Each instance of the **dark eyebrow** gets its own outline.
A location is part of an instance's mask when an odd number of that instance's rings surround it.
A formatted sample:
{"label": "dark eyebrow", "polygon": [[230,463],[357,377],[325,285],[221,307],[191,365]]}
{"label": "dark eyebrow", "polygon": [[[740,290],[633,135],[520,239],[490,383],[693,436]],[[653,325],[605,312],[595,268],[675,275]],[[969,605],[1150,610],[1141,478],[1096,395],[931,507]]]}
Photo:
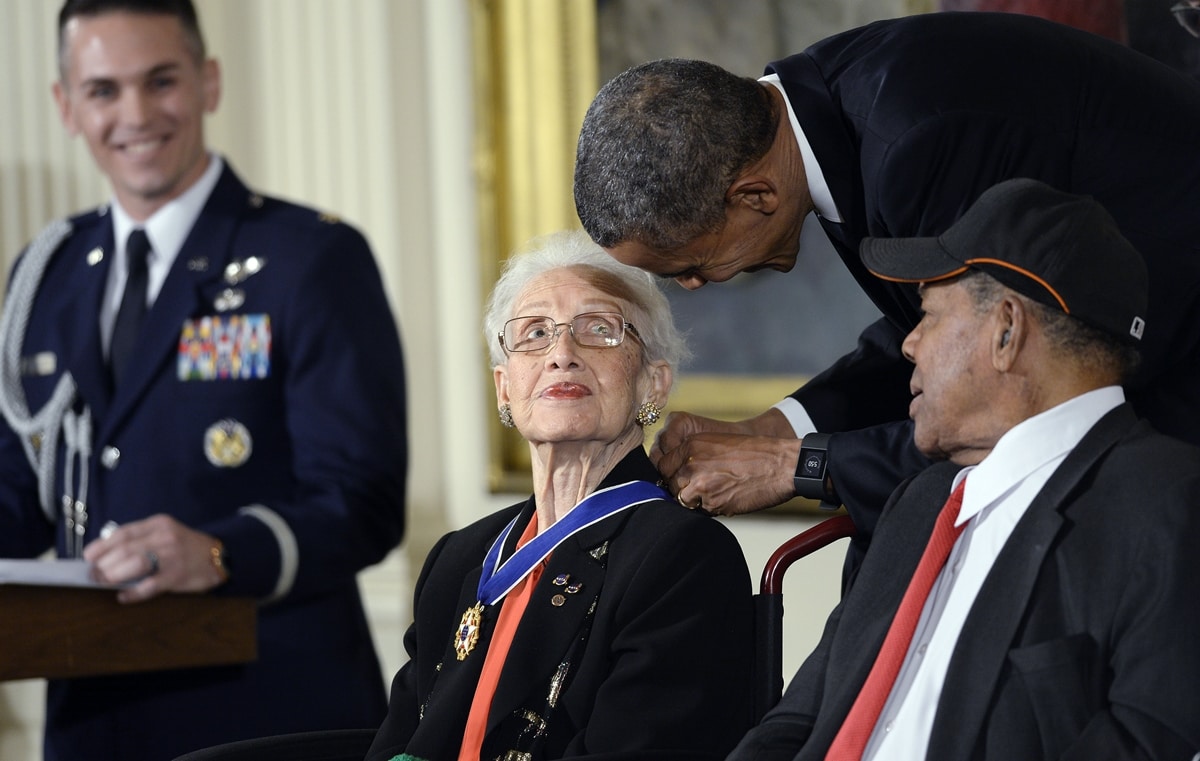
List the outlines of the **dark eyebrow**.
{"label": "dark eyebrow", "polygon": [[145,75],[147,78],[168,73],[173,73],[182,68],[182,64],[175,62],[169,62],[167,63],[159,64],[149,70]]}
{"label": "dark eyebrow", "polygon": [[[179,62],[167,62],[155,66],[146,72],[141,78],[148,79],[166,74],[172,74],[178,71],[183,67]],[[93,86],[98,84],[105,85],[111,85],[117,81],[115,77],[106,76],[98,76],[87,79],[82,82],[82,86]]]}

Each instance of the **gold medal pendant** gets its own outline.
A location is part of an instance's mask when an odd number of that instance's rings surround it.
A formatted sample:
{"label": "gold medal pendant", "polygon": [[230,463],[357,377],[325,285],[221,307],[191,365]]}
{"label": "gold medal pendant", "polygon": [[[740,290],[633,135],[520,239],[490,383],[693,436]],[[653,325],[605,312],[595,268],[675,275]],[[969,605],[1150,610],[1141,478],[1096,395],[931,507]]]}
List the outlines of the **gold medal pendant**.
{"label": "gold medal pendant", "polygon": [[480,627],[482,623],[482,616],[484,608],[481,602],[477,602],[476,604],[468,608],[464,613],[456,633],[454,646],[458,660],[462,661],[472,652],[478,640]]}

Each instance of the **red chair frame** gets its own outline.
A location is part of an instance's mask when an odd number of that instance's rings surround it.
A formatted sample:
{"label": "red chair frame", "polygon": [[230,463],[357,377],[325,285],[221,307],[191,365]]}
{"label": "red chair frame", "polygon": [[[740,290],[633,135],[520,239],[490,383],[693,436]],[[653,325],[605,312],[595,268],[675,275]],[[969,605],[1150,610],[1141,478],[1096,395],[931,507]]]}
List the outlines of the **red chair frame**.
{"label": "red chair frame", "polygon": [[760,592],[755,596],[757,649],[756,656],[757,684],[758,692],[755,699],[756,720],[780,700],[783,686],[783,577],[789,567],[797,560],[840,539],[853,537],[856,531],[850,516],[844,515],[827,519],[791,538],[775,550],[764,567],[760,583]]}

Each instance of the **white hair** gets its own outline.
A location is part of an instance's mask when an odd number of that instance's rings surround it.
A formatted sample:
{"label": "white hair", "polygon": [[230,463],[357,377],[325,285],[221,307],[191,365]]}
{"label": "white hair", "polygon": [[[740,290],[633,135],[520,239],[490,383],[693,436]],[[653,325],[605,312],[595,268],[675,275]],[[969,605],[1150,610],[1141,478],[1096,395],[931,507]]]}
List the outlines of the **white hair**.
{"label": "white hair", "polygon": [[664,361],[677,370],[690,356],[684,337],[675,325],[669,303],[662,289],[658,278],[644,271],[621,263],[610,256],[581,230],[559,232],[536,238],[525,249],[508,257],[485,307],[484,332],[493,366],[505,364],[507,358],[498,338],[505,322],[515,316],[512,312],[517,299],[532,280],[548,272],[562,268],[590,268],[614,276],[627,292],[619,295],[639,311],[644,318],[628,320],[636,327],[647,362]]}

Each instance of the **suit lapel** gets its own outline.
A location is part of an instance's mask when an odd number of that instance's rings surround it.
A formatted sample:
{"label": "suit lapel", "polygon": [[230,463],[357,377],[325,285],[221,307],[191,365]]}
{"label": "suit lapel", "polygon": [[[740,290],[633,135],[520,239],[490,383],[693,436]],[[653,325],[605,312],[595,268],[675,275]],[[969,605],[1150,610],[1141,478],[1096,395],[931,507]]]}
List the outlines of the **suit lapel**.
{"label": "suit lapel", "polygon": [[842,220],[840,224],[820,217],[820,223],[852,275],[871,300],[885,315],[889,315],[906,332],[916,325],[919,318],[919,303],[915,287],[887,283],[873,276],[862,263],[858,254],[864,231],[872,229],[867,217],[860,152],[857,143],[859,137],[848,127],[844,116],[834,106],[826,78],[810,55],[796,55],[773,64],[808,142],[819,165]]}
{"label": "suit lapel", "polygon": [[128,417],[150,384],[164,372],[164,366],[177,357],[180,332],[184,322],[202,311],[212,311],[211,298],[204,304],[204,295],[220,283],[224,268],[232,255],[232,243],[250,194],[227,166],[212,194],[188,235],[152,307],[146,316],[134,355],[122,386],[114,392],[110,414],[105,420],[101,436],[107,436]]}
{"label": "suit lapel", "polygon": [[[454,620],[455,629],[446,632],[445,646],[436,678],[422,711],[423,718],[418,724],[406,747],[407,752],[416,757],[429,758],[457,757],[472,702],[495,621],[495,612],[488,610],[475,649],[461,662],[456,656],[454,646],[458,621],[457,614]],[[476,602],[476,589],[482,567],[477,566],[464,577],[456,610],[460,612],[465,611]]]}
{"label": "suit lapel", "polygon": [[858,164],[857,150],[843,118],[834,106],[824,77],[811,57],[807,55],[796,55],[772,64],[769,68],[779,74],[782,86],[820,167],[843,222],[849,229],[865,229],[866,225],[862,211],[865,207],[861,168]]}
{"label": "suit lapel", "polygon": [[969,758],[978,741],[1016,633],[1028,605],[1043,564],[1055,538],[1064,524],[1063,511],[1082,479],[1137,420],[1127,403],[1110,412],[1089,431],[1053,474],[1017,524],[985,580],[968,615],[951,658],[931,733],[928,758]]}
{"label": "suit lapel", "polygon": [[846,598],[841,619],[854,624],[840,626],[834,646],[828,657],[830,665],[825,687],[830,691],[820,710],[821,720],[814,728],[810,744],[819,748],[828,748],[868,677],[912,576],[920,560],[959,466],[947,463],[933,466],[910,482],[903,492],[894,495],[884,510],[874,542],[885,542],[889,552],[868,553],[854,586]]}
{"label": "suit lapel", "polygon": [[[101,347],[99,317],[107,281],[115,250],[112,226],[110,222],[96,226],[91,238],[86,240],[76,255],[80,259],[70,264],[79,269],[77,295],[79,308],[70,310],[74,323],[71,335],[76,337],[69,356],[64,358],[81,396],[91,408],[94,419],[103,420],[111,392],[111,381]],[[89,259],[95,250],[102,252],[102,258],[93,264]]]}
{"label": "suit lapel", "polygon": [[531,597],[513,642],[493,701],[488,730],[492,731],[518,708],[540,706],[548,695],[551,676],[582,631],[589,611],[599,595],[605,579],[605,566],[601,549],[624,523],[628,513],[623,512],[579,532],[562,543],[551,556],[550,561]]}

